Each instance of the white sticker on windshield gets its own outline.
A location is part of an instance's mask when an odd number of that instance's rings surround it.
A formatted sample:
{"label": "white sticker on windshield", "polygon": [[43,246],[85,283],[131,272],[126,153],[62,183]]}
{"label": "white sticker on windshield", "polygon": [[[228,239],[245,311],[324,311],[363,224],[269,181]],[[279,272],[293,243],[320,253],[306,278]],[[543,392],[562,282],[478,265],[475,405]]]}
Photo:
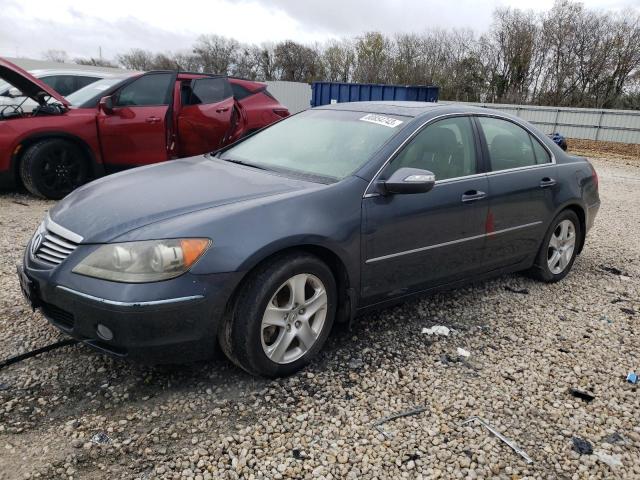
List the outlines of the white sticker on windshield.
{"label": "white sticker on windshield", "polygon": [[94,89],[97,90],[101,91],[105,90],[110,87],[107,85],[98,85],[94,86]]}
{"label": "white sticker on windshield", "polygon": [[363,117],[359,120],[385,126],[390,128],[394,128],[403,123],[403,121],[390,117],[382,115],[376,114],[368,114]]}

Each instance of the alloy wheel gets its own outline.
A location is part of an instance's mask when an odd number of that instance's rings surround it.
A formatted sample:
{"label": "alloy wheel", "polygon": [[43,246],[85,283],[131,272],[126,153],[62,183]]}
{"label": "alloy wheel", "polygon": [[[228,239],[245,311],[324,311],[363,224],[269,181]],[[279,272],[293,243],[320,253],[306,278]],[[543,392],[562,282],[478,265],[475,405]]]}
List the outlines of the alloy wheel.
{"label": "alloy wheel", "polygon": [[302,273],[291,277],[278,288],[267,305],[261,323],[261,341],[264,352],[269,359],[275,363],[286,364],[296,361],[311,349],[322,332],[327,314],[327,306],[328,302],[326,289],[320,279],[314,275]]}
{"label": "alloy wheel", "polygon": [[80,185],[81,169],[81,160],[71,154],[67,148],[58,148],[48,153],[42,165],[42,178],[44,183],[48,188],[64,192],[71,191]]}
{"label": "alloy wheel", "polygon": [[549,270],[555,275],[562,273],[571,262],[575,248],[576,242],[576,229],[574,224],[571,220],[565,219],[557,224],[551,236],[547,251],[547,262]]}

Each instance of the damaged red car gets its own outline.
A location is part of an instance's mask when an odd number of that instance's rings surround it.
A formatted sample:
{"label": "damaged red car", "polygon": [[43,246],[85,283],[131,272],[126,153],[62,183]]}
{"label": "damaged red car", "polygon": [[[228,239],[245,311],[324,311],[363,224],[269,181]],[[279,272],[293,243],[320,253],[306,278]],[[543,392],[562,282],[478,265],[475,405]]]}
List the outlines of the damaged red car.
{"label": "damaged red car", "polygon": [[[216,75],[169,71],[155,71],[143,73],[127,73],[95,82],[65,98],[50,87],[10,62],[0,59],[0,78],[18,89],[21,95],[13,102],[0,106],[0,186],[9,187],[22,183],[32,194],[51,199],[59,199],[89,180],[120,170],[213,151],[289,115],[289,111],[270,94],[263,83]],[[39,105],[32,111],[24,111],[20,104],[26,98],[34,99]]]}

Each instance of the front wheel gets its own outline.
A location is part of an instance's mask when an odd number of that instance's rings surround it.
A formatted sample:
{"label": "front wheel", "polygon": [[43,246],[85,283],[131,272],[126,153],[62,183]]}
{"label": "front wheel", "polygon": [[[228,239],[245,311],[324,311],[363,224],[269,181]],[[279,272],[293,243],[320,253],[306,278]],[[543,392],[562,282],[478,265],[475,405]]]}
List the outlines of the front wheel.
{"label": "front wheel", "polygon": [[545,237],[531,272],[535,278],[545,282],[556,282],[563,279],[569,272],[575,260],[577,254],[578,242],[581,237],[581,228],[579,220],[575,212],[569,210],[565,210],[558,215],[553,221]]}
{"label": "front wheel", "polygon": [[40,141],[29,147],[22,157],[20,164],[20,176],[25,187],[34,195],[50,199],[60,199],[78,187],[86,183],[88,179],[89,169],[85,156],[78,146],[63,139],[54,138]]}
{"label": "front wheel", "polygon": [[330,269],[317,257],[304,253],[293,253],[274,258],[253,272],[243,286],[236,300],[233,314],[224,322],[219,337],[220,344],[227,357],[249,373],[270,377],[276,377],[289,375],[301,369],[319,352],[331,329],[335,317],[337,296],[336,282]]}

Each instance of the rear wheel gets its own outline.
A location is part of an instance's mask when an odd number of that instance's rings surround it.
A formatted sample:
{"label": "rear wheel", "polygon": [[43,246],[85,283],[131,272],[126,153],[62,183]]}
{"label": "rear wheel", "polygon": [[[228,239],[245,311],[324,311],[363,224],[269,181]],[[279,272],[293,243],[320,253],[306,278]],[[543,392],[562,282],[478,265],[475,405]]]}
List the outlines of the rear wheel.
{"label": "rear wheel", "polygon": [[564,210],[553,221],[545,237],[531,272],[535,278],[547,282],[556,282],[564,278],[569,272],[576,258],[578,247],[578,242],[582,234],[579,220],[575,212],[568,210]]}
{"label": "rear wheel", "polygon": [[85,156],[79,147],[72,143],[62,139],[47,139],[39,142],[29,147],[22,157],[20,165],[20,176],[25,187],[34,195],[51,199],[60,199],[78,187],[85,183],[88,179],[89,168]]}
{"label": "rear wheel", "polygon": [[270,377],[286,376],[299,370],[319,352],[330,331],[335,317],[337,293],[335,280],[330,269],[317,257],[303,253],[295,253],[278,257],[261,267],[251,275],[238,295],[233,313],[223,325],[219,338],[222,349],[233,362],[250,373]]}

